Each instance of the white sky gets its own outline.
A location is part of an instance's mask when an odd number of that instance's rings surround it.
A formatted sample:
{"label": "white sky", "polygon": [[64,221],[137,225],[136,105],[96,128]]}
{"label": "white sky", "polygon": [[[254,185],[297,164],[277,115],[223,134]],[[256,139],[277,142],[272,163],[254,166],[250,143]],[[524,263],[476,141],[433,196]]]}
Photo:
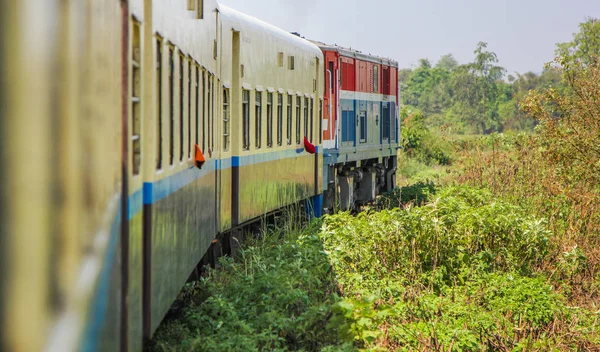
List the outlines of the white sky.
{"label": "white sky", "polygon": [[452,53],[461,64],[473,60],[475,46],[480,41],[488,42],[488,49],[496,53],[502,65],[511,73],[516,72],[523,73],[528,71],[541,72],[544,63],[553,60],[555,43],[570,41],[573,33],[578,31],[578,24],[588,17],[600,18],[600,0],[369,0],[221,0],[220,2],[291,32],[295,30],[307,38],[354,48],[361,51],[395,59],[402,68],[415,66],[420,58],[429,58],[433,64],[444,54]]}

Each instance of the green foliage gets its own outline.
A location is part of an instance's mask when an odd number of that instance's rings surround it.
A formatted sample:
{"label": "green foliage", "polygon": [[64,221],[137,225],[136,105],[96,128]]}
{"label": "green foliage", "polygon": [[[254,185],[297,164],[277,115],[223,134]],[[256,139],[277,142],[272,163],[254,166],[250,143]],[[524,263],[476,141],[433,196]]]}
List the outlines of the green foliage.
{"label": "green foliage", "polygon": [[600,150],[597,142],[600,131],[600,101],[600,61],[589,56],[587,60],[561,57],[547,70],[556,72],[560,69],[563,78],[559,89],[552,86],[528,94],[521,105],[522,113],[534,118],[539,123],[534,134],[509,135],[493,135],[481,139],[468,151],[459,154],[460,182],[489,188],[496,195],[520,205],[531,213],[547,219],[549,228],[556,234],[549,243],[549,254],[545,264],[546,270],[557,286],[561,288],[573,305],[588,307],[597,311],[600,258],[598,250],[600,243]]}
{"label": "green foliage", "polygon": [[[600,332],[591,312],[569,309],[564,297],[555,291],[546,277],[541,272],[551,236],[543,220],[530,216],[521,208],[496,199],[490,192],[462,186],[444,188],[429,196],[432,202],[420,207],[397,208],[374,213],[364,213],[354,216],[344,213],[326,217],[323,222],[321,237],[328,253],[344,298],[334,306],[330,327],[335,327],[343,341],[354,341],[359,348],[407,351],[418,350],[482,350],[571,349],[581,343],[592,344]],[[566,256],[567,266],[578,269],[581,258],[577,254]],[[558,335],[552,332],[559,327],[565,330]],[[570,321],[568,328],[559,324],[563,321]]]}
{"label": "green foliage", "polygon": [[574,39],[570,42],[557,44],[556,54],[564,60],[570,63],[577,63],[585,65],[598,64],[600,56],[600,19],[588,18],[587,20],[579,25],[580,31],[574,34]]}
{"label": "green foliage", "polygon": [[337,334],[326,327],[334,305],[338,298],[332,270],[319,238],[316,234],[320,222],[316,221],[302,233],[282,233],[272,230],[245,247],[235,262],[231,259],[222,259],[220,270],[212,270],[197,283],[188,285],[179,299],[188,307],[173,319],[165,321],[157,332],[152,350],[159,351],[184,350],[211,351],[251,351],[318,350],[327,346],[338,346]]}
{"label": "green foliage", "polygon": [[440,57],[440,58],[436,64],[435,67],[443,70],[450,71],[454,70],[459,64],[452,54],[447,54]]}
{"label": "green foliage", "polygon": [[422,181],[403,187],[394,189],[393,191],[384,193],[378,200],[378,206],[386,208],[393,208],[408,204],[419,205],[423,205],[434,193],[435,195],[437,189],[433,181],[428,180],[426,181]]}
{"label": "green foliage", "polygon": [[524,110],[541,123],[538,130],[548,161],[554,165],[561,177],[568,183],[583,182],[591,186],[600,184],[600,145],[597,140],[600,135],[600,76],[600,59],[591,59],[591,64],[585,65],[581,62],[570,62],[564,58],[558,62],[563,68],[563,78],[566,83],[567,88],[562,92],[552,88],[538,92],[531,92],[522,106]]}
{"label": "green foliage", "polygon": [[[487,43],[479,42],[474,52],[475,56],[472,62],[460,65],[450,54],[441,57],[433,68],[427,59],[421,60],[419,67],[413,70],[401,70],[399,77],[402,93],[401,98],[403,104],[419,110],[423,116],[423,124],[429,127],[442,127],[453,133],[490,133],[508,130],[521,131],[531,131],[535,126],[535,120],[524,118],[518,107],[530,90],[552,87],[563,90],[559,69],[547,67],[540,75],[530,72],[508,76],[508,82],[503,81],[504,69],[497,65],[499,59],[495,53],[487,50]],[[598,25],[591,20],[581,26],[586,30],[585,38],[578,41],[588,43],[586,47],[594,47],[594,41],[591,37],[592,28]],[[576,45],[571,42],[564,45]]]}
{"label": "green foliage", "polygon": [[402,107],[401,116],[403,118],[402,139],[404,149],[409,156],[427,164],[450,165],[452,158],[451,145],[446,141],[433,133],[425,126],[423,113],[419,110]]}

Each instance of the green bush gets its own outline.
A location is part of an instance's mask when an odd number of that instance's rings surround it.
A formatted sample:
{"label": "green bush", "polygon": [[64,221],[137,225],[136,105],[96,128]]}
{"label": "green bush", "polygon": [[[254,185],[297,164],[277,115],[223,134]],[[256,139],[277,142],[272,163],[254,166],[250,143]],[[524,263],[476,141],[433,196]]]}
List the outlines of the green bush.
{"label": "green bush", "polygon": [[[420,350],[511,350],[559,348],[571,348],[582,340],[591,343],[600,331],[596,323],[586,327],[588,312],[574,312],[567,307],[565,298],[555,291],[541,271],[551,235],[544,221],[531,216],[523,209],[494,198],[490,192],[460,185],[429,193],[430,202],[422,206],[363,213],[354,216],[344,213],[328,216],[323,221],[321,237],[334,268],[343,298],[334,308],[329,328],[335,328],[343,341],[353,341],[358,347],[405,351]],[[567,319],[575,322],[559,335],[551,335],[557,322]],[[575,271],[581,261],[576,254],[565,255],[565,265]],[[415,190],[429,189],[427,184],[414,185]]]}
{"label": "green bush", "polygon": [[220,270],[209,270],[208,275],[197,283],[188,285],[181,295],[186,310],[176,318],[163,322],[154,339],[153,351],[189,350],[202,351],[251,351],[318,350],[327,346],[337,346],[337,335],[326,328],[334,304],[338,301],[337,290],[330,264],[317,234],[319,222],[315,221],[302,233],[282,233],[276,230],[270,231],[246,246],[235,261],[229,258],[222,258]]}
{"label": "green bush", "polygon": [[422,181],[406,186],[399,188],[397,188],[390,192],[385,192],[377,201],[379,207],[388,208],[393,208],[408,204],[422,205],[429,200],[430,196],[436,193],[436,187],[433,181]]}
{"label": "green bush", "polygon": [[403,120],[402,136],[403,148],[410,158],[414,158],[428,165],[450,165],[452,160],[452,146],[449,142],[445,140],[439,135],[433,133],[425,126],[425,117],[421,111],[414,109],[409,111],[405,108],[402,114],[405,118]]}
{"label": "green bush", "polygon": [[181,295],[179,305],[186,307],[172,313],[157,332],[151,351],[353,351],[357,349],[372,351],[442,350],[446,351],[513,350],[592,350],[600,344],[599,314],[595,311],[570,306],[562,293],[568,294],[569,286],[556,287],[552,279],[572,277],[590,268],[586,256],[576,247],[562,254],[556,271],[547,274],[545,268],[551,234],[544,220],[533,217],[522,208],[497,199],[488,191],[465,186],[437,188],[431,183],[418,183],[386,196],[390,203],[408,205],[378,212],[368,211],[355,215],[340,213],[315,220],[303,231],[282,231],[298,227],[280,223],[245,246],[236,260],[224,259],[220,270],[212,270],[199,282],[188,286]]}

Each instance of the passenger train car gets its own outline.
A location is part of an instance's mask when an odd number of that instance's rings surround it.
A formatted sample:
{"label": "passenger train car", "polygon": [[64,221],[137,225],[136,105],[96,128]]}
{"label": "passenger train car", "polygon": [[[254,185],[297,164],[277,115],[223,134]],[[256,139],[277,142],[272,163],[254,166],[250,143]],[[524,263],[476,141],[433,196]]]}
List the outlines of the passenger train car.
{"label": "passenger train car", "polygon": [[344,48],[306,40],[210,0],[23,0],[0,2],[0,269],[0,316],[1,322],[0,350],[7,351],[139,351],[155,331],[190,274],[222,252],[229,252],[240,228],[286,206],[303,202],[318,217],[323,210],[352,209],[393,188],[399,132],[398,116],[397,63]]}

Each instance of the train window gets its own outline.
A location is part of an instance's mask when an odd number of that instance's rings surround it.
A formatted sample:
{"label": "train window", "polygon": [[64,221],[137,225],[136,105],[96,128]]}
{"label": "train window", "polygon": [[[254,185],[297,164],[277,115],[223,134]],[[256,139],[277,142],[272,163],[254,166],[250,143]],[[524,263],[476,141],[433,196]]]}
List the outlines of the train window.
{"label": "train window", "polygon": [[174,46],[169,46],[169,111],[170,115],[169,128],[170,137],[169,152],[169,164],[173,166],[174,156],[174,118],[175,120],[174,111]]}
{"label": "train window", "polygon": [[273,103],[273,94],[269,92],[268,94],[267,92],[267,147],[273,147],[273,111],[272,107]]}
{"label": "train window", "polygon": [[242,99],[243,131],[243,150],[250,150],[250,103],[249,105],[250,97],[250,92],[247,90],[243,90]]}
{"label": "train window", "polygon": [[215,124],[214,126],[215,118],[215,100],[217,96],[216,94],[215,96],[215,76],[211,74],[211,86],[210,88],[212,93],[211,98],[209,102],[211,110],[210,111],[209,120],[210,128],[209,132],[210,138],[210,150],[214,150],[215,146],[214,148]]}
{"label": "train window", "polygon": [[308,98],[304,98],[304,136],[308,138],[309,136],[308,130],[309,128],[309,100]]}
{"label": "train window", "polygon": [[282,146],[282,134],[283,114],[283,95],[278,93],[277,117],[277,142],[278,146]]}
{"label": "train window", "polygon": [[310,135],[309,139],[312,144],[313,142],[313,136],[314,122],[313,124],[314,118],[314,99],[312,98],[310,98],[310,106],[309,117],[310,121],[309,134]]}
{"label": "train window", "polygon": [[198,1],[197,12],[197,18],[199,19],[203,19],[204,17],[204,0],[196,0]]}
{"label": "train window", "polygon": [[203,69],[202,74],[202,91],[201,95],[202,99],[202,107],[201,111],[202,115],[202,150],[205,151],[206,147],[206,113],[207,115],[206,108],[206,92],[207,88],[206,79],[206,73]]}
{"label": "train window", "polygon": [[374,93],[378,93],[379,77],[378,69],[378,65],[374,65],[373,72],[373,91]]}
{"label": "train window", "polygon": [[297,97],[296,98],[296,144],[300,144],[301,132],[301,97],[299,96]]}
{"label": "train window", "polygon": [[156,109],[157,119],[157,129],[156,127],[157,134],[156,139],[157,137],[157,153],[156,166],[159,171],[162,167],[162,140],[163,142],[162,133],[162,67],[162,39],[159,37],[157,37],[156,42],[156,76],[157,78],[156,83],[157,105]]}
{"label": "train window", "polygon": [[187,141],[188,147],[188,158],[191,158],[192,148],[192,142],[191,138],[192,134],[192,108],[191,110],[192,104],[192,63],[190,58],[188,56],[187,60],[188,66],[188,82],[187,80],[188,86],[188,118],[187,127],[188,137]]}
{"label": "train window", "polygon": [[199,145],[199,132],[200,128],[199,123],[200,122],[199,117],[200,112],[199,111],[200,89],[200,69],[198,65],[195,65],[195,143]]}
{"label": "train window", "polygon": [[292,108],[293,99],[292,95],[288,95],[287,100],[287,129],[286,133],[287,139],[287,144],[290,145],[292,144],[292,120],[293,106]]}
{"label": "train window", "polygon": [[288,66],[289,70],[294,70],[295,66],[295,57],[291,55],[288,58]]}
{"label": "train window", "polygon": [[132,158],[132,172],[134,176],[140,174],[141,162],[141,89],[142,85],[141,50],[141,40],[140,36],[141,28],[141,24],[133,19],[132,27],[131,48],[131,78],[132,82],[131,103],[131,114],[132,122],[131,126]]}
{"label": "train window", "polygon": [[361,111],[360,116],[360,143],[366,143],[367,135],[367,122],[366,111]]}
{"label": "train window", "polygon": [[323,135],[322,131],[323,113],[323,100],[321,99],[319,99],[319,144],[323,143],[322,142],[322,135]]}
{"label": "train window", "polygon": [[282,52],[278,52],[277,60],[278,64],[278,67],[283,67],[284,65],[284,53]]}
{"label": "train window", "polygon": [[390,123],[389,104],[386,102],[382,104],[382,117],[381,115],[382,123],[382,139],[387,140],[389,140],[390,134]]}
{"label": "train window", "polygon": [[223,148],[224,152],[229,150],[230,135],[230,125],[229,102],[229,90],[225,88],[223,90]]}
{"label": "train window", "polygon": [[195,4],[197,0],[187,0],[187,10],[190,11],[194,11],[195,9]]}
{"label": "train window", "polygon": [[179,130],[180,157],[180,161],[183,161],[184,157],[184,132],[185,128],[184,117],[184,102],[185,98],[184,83],[184,56],[180,54],[179,57],[179,89],[178,93],[179,97]]}
{"label": "train window", "polygon": [[207,139],[207,148],[212,151],[213,145],[212,141],[213,133],[212,129],[213,121],[213,88],[214,78],[212,74],[208,74],[207,96],[207,103],[208,107],[207,111],[208,113],[207,124],[208,122],[207,128],[208,132]]}
{"label": "train window", "polygon": [[262,128],[262,93],[256,90],[255,95],[255,148],[257,149],[261,148]]}

